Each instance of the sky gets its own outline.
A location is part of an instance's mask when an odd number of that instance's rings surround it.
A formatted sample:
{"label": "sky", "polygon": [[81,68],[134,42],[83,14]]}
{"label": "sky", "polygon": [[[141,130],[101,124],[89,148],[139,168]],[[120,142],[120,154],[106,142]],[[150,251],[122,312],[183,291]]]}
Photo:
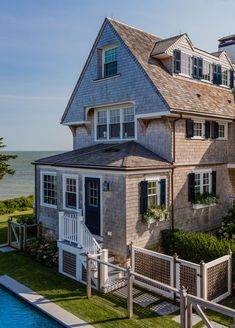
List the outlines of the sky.
{"label": "sky", "polygon": [[3,136],[8,150],[72,150],[72,135],[69,128],[61,125],[60,120],[73,89],[104,18],[108,16],[161,37],[169,37],[186,31],[195,46],[210,52],[217,50],[219,37],[235,33],[234,15],[235,5],[234,0],[133,0],[32,0],[0,0],[0,136]]}

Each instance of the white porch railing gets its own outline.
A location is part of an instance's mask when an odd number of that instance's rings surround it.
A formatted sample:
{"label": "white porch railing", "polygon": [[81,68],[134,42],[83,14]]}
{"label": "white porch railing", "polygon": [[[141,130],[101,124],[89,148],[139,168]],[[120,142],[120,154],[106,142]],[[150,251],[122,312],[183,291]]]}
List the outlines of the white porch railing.
{"label": "white porch railing", "polygon": [[91,254],[95,254],[97,253],[102,249],[98,243],[93,236],[87,227],[84,222],[83,217],[78,214],[66,214],[63,212],[59,212],[59,241],[66,241],[74,244],[78,247],[82,248],[84,252],[88,252]]}

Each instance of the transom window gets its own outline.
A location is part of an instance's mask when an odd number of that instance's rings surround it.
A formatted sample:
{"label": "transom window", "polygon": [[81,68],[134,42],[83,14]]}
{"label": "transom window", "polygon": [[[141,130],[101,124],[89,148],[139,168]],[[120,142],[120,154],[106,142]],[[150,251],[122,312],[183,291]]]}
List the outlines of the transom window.
{"label": "transom window", "polygon": [[211,172],[207,171],[203,172],[195,172],[195,183],[194,188],[195,196],[203,195],[203,194],[207,193],[211,193],[212,189],[212,183]]}
{"label": "transom window", "polygon": [[113,108],[107,109],[97,110],[96,115],[96,140],[111,140],[116,139],[120,140],[125,139],[133,139],[135,136],[135,115],[133,107],[128,107],[124,108]]}
{"label": "transom window", "polygon": [[42,175],[42,200],[43,204],[54,207],[58,206],[57,205],[57,178],[56,174],[44,173]]}
{"label": "transom window", "polygon": [[77,208],[77,191],[78,193],[77,186],[77,177],[71,176],[64,176],[64,208],[76,210]]}
{"label": "transom window", "polygon": [[103,55],[104,73],[104,77],[108,77],[113,76],[117,74],[117,47],[113,47],[115,48],[105,49],[104,48]]}

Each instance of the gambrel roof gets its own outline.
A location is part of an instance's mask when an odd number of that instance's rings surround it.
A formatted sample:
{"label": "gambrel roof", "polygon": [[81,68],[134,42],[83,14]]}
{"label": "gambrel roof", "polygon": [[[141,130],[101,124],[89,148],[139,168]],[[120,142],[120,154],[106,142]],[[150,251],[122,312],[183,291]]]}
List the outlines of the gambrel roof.
{"label": "gambrel roof", "polygon": [[[166,69],[161,60],[157,58],[153,58],[153,54],[159,54],[166,51],[180,41],[181,38],[186,38],[188,42],[192,45],[190,40],[186,33],[163,40],[159,37],[119,22],[110,18],[106,18],[99,32],[96,40],[92,48],[82,72],[73,92],[62,118],[61,123],[63,122],[84,75],[86,69],[96,48],[95,48],[101,34],[106,24],[110,24],[117,36],[137,62],[155,88],[156,92],[160,95],[171,112],[186,113],[227,118],[235,118],[235,95],[231,89],[216,86],[212,84],[207,84],[194,79],[189,79],[179,76],[174,76]],[[218,59],[219,53],[210,54]]]}
{"label": "gambrel roof", "polygon": [[203,83],[197,81],[174,76],[171,75],[164,66],[159,59],[152,58],[150,55],[154,46],[159,40],[159,38],[155,36],[121,23],[115,20],[109,19],[110,23],[149,77],[168,105],[171,111],[188,112],[202,114],[223,116],[235,118],[235,108],[234,95],[232,90]]}

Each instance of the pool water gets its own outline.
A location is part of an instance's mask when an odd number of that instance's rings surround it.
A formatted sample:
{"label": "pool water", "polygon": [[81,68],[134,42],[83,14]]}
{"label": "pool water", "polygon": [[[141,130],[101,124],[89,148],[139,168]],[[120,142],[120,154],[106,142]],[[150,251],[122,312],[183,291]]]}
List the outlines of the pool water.
{"label": "pool water", "polygon": [[22,301],[11,293],[4,289],[0,287],[0,328],[33,328],[31,327],[40,328],[57,328],[62,326],[50,318],[46,316],[39,311],[38,311],[32,306],[23,301]]}

